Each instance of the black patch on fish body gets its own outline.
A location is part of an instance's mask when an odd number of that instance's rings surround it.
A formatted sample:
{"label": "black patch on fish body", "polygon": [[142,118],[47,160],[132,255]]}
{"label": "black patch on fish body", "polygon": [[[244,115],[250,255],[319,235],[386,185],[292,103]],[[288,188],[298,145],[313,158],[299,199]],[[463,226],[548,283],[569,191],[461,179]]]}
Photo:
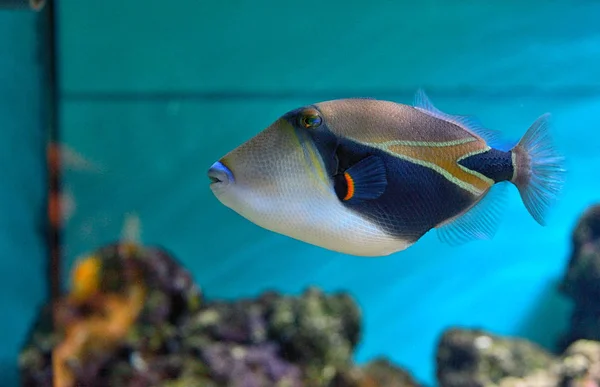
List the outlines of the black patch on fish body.
{"label": "black patch on fish body", "polygon": [[432,228],[444,221],[460,213],[470,206],[474,200],[474,196],[460,187],[456,185],[434,170],[391,155],[382,150],[361,144],[342,138],[336,152],[339,163],[339,170],[343,171],[368,156],[378,156],[384,161],[387,172],[387,186],[385,191],[378,199],[356,202],[341,202],[346,206],[376,224],[389,234],[400,238],[416,241]]}
{"label": "black patch on fish body", "polygon": [[479,173],[493,180],[497,183],[499,182],[511,180],[514,173],[514,169],[511,151],[505,152],[493,148],[485,152],[470,156],[459,161],[459,164],[468,169]]}

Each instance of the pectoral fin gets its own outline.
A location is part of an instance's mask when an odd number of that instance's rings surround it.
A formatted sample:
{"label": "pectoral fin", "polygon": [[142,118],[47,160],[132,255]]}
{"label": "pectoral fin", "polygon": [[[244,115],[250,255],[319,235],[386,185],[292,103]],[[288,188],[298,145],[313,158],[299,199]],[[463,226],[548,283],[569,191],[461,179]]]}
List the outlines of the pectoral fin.
{"label": "pectoral fin", "polygon": [[368,156],[344,171],[339,173],[334,177],[335,183],[335,189],[339,199],[344,202],[355,202],[376,199],[383,194],[387,185],[387,180],[385,164],[381,158],[377,156]]}

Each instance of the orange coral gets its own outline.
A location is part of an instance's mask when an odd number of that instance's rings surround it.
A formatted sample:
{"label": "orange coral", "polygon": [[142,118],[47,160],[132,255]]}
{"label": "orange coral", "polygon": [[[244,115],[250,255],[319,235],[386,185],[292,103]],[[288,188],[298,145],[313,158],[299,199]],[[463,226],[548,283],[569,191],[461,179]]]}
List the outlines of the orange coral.
{"label": "orange coral", "polygon": [[72,277],[73,281],[71,295],[74,301],[83,301],[88,299],[99,290],[101,263],[98,257],[92,256],[85,259],[77,265],[73,271]]}
{"label": "orange coral", "polygon": [[[67,363],[72,359],[77,359],[86,352],[96,349],[108,349],[114,347],[119,341],[123,339],[143,309],[146,291],[141,281],[129,281],[125,291],[118,294],[105,294],[100,291],[100,285],[102,273],[102,264],[99,258],[91,256],[77,264],[72,274],[73,290],[62,306],[77,307],[83,304],[91,307],[92,312],[88,315],[73,317],[57,323],[57,326],[64,326],[64,340],[57,345],[52,354],[53,372],[53,385],[57,387],[72,387],[74,383],[74,376]],[[135,250],[129,243],[126,247],[127,253],[132,254]]]}

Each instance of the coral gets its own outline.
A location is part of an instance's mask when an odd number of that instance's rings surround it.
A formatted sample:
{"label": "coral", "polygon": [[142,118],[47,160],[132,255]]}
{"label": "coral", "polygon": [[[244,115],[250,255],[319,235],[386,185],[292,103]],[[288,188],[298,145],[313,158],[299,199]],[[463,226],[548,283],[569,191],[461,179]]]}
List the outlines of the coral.
{"label": "coral", "polygon": [[[201,294],[189,274],[178,265],[165,251],[155,248],[149,249],[127,243],[109,245],[79,261],[73,270],[71,291],[56,304],[45,308],[21,356],[22,384],[26,386],[52,385],[62,387],[78,385],[93,386],[114,385],[108,381],[118,377],[122,364],[115,355],[127,356],[131,359],[143,359],[142,352],[152,349],[152,345],[160,342],[160,346],[175,345],[173,333],[184,311],[188,313],[199,307]],[[54,331],[48,329],[52,322],[59,328]],[[105,369],[114,369],[115,373],[106,375]],[[54,310],[54,322],[49,315],[51,308]],[[157,365],[157,373],[164,368]],[[141,329],[144,336],[139,335]]]}
{"label": "coral", "polygon": [[571,330],[558,342],[561,350],[577,340],[581,339],[600,340],[600,303],[596,300],[600,299],[600,204],[588,209],[579,220],[572,235],[572,251],[567,270],[560,287],[564,294],[571,298],[575,304],[571,320]]}
{"label": "coral", "polygon": [[126,243],[117,243],[105,247],[79,262],[73,272],[73,289],[54,306],[58,330],[50,330],[48,307],[44,309],[20,357],[23,386],[50,386],[54,375],[56,386],[136,386],[275,387],[414,387],[419,386],[408,373],[382,359],[375,360],[362,368],[352,363],[352,355],[360,336],[360,310],[348,295],[341,293],[327,295],[317,288],[309,288],[299,296],[289,296],[267,291],[255,299],[244,299],[231,302],[206,301],[188,273],[165,250]]}

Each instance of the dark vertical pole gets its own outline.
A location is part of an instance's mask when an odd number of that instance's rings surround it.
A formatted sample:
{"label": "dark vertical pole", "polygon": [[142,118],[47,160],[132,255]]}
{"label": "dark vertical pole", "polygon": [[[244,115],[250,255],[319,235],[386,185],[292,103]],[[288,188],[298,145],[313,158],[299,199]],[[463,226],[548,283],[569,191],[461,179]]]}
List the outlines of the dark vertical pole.
{"label": "dark vertical pole", "polygon": [[42,130],[48,129],[49,138],[46,145],[48,180],[48,198],[47,205],[48,241],[47,245],[49,254],[49,294],[52,300],[56,300],[60,293],[60,212],[60,168],[58,147],[54,146],[58,143],[58,89],[56,56],[56,17],[54,1],[38,0],[0,0],[0,9],[29,10],[40,11],[38,29],[38,53],[42,70],[42,108],[41,114]]}
{"label": "dark vertical pole", "polygon": [[48,133],[47,149],[48,196],[47,209],[48,213],[47,220],[47,242],[49,257],[48,264],[49,294],[53,302],[61,295],[61,229],[62,225],[61,218],[61,170],[59,146],[59,130],[60,126],[59,117],[60,110],[59,101],[59,84],[57,42],[57,31],[58,25],[57,20],[56,1],[48,0],[42,12],[40,35],[41,50],[44,66],[44,88],[45,92],[43,121],[45,122]]}

